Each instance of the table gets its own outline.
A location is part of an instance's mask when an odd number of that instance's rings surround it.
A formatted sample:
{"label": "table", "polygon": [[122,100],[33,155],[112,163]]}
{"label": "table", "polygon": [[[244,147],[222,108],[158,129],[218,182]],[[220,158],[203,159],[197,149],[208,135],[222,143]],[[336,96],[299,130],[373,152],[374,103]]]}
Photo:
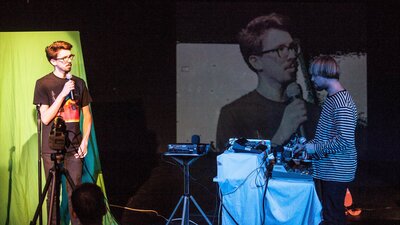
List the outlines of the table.
{"label": "table", "polygon": [[[226,207],[222,209],[222,225],[236,224],[229,214],[229,212],[238,224],[258,225],[262,223],[270,225],[318,225],[321,221],[321,205],[316,193],[313,181],[300,179],[274,178],[269,179],[268,186],[266,193],[266,201],[263,200],[266,180],[265,177],[265,166],[263,162],[264,153],[259,154],[243,153],[237,153],[228,150],[217,157],[217,176],[213,180],[218,183],[222,202],[222,204]],[[262,206],[264,201],[264,211]]]}

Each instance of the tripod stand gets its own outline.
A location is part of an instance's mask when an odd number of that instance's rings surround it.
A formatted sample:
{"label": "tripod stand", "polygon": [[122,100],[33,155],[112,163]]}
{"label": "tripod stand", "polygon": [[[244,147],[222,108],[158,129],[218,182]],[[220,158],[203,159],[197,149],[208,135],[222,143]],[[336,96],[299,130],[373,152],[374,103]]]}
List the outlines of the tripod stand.
{"label": "tripod stand", "polygon": [[38,207],[37,208],[33,219],[30,223],[30,225],[35,225],[42,207],[42,205],[51,185],[50,199],[50,203],[48,215],[48,220],[47,224],[50,225],[52,220],[54,205],[55,203],[56,217],[56,221],[57,225],[61,224],[60,223],[60,202],[59,197],[60,193],[61,175],[65,175],[66,178],[72,189],[75,189],[75,185],[67,169],[63,168],[61,164],[64,158],[64,152],[51,153],[51,159],[54,163],[53,167],[49,171],[48,177],[47,177],[45,186],[41,195],[40,195]]}
{"label": "tripod stand", "polygon": [[204,212],[190,193],[189,189],[190,183],[190,175],[189,168],[192,163],[198,159],[198,158],[203,155],[189,155],[181,154],[183,155],[175,154],[168,154],[168,152],[164,154],[167,156],[171,156],[176,162],[183,166],[184,178],[184,192],[172,213],[170,216],[166,225],[170,224],[171,221],[177,210],[183,201],[182,218],[182,220],[181,225],[189,225],[189,208],[190,200],[193,202],[197,209],[202,215],[209,225],[213,224],[209,221],[209,220]]}

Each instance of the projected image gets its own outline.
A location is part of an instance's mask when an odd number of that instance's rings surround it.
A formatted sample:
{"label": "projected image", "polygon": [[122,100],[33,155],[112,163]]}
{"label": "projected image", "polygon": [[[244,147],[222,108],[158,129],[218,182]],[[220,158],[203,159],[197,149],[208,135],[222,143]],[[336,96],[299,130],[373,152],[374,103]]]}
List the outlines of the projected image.
{"label": "projected image", "polygon": [[[185,43],[181,42],[176,45],[177,65],[177,142],[184,143],[189,143],[193,134],[199,135],[202,143],[211,143],[218,152],[224,151],[230,138],[266,139],[277,145],[284,145],[295,135],[302,136],[309,140],[313,139],[320,114],[321,107],[327,96],[327,91],[315,91],[308,68],[313,58],[323,55],[332,56],[340,66],[340,82],[346,90],[350,92],[356,104],[358,112],[358,121],[357,132],[365,132],[367,125],[367,53],[365,48],[356,48],[352,49],[338,43],[345,43],[346,36],[339,40],[331,35],[324,39],[314,32],[307,32],[297,27],[295,33],[285,25],[286,18],[266,18],[261,16],[250,23],[255,23],[270,19],[267,23],[271,25],[267,32],[260,30],[254,32],[252,29],[265,29],[264,25],[259,27],[255,25],[250,29],[245,30],[246,24],[240,28],[236,43]],[[326,23],[327,27],[319,27],[316,22],[307,24],[309,30],[328,29],[334,29]],[[363,138],[356,141],[365,143],[366,135],[355,135]],[[365,39],[359,39],[357,44],[363,47]],[[362,24],[357,26],[363,33]]]}
{"label": "projected image", "polygon": [[[184,143],[190,142],[192,133],[200,135],[202,142],[211,143],[216,143],[218,121],[221,108],[230,104],[245,95],[253,93],[257,86],[257,75],[247,67],[240,54],[239,46],[234,44],[177,44],[177,142]],[[333,55],[341,67],[341,82],[352,95],[357,105],[360,126],[366,126],[367,116],[367,53],[359,54]],[[296,75],[296,81],[301,87],[304,101],[319,105],[323,103],[326,97],[326,92],[313,92],[313,87],[304,80],[309,78],[302,69],[299,63]],[[265,138],[270,131],[258,128],[262,122],[246,112],[244,119],[253,122],[254,127],[253,134],[246,137],[259,138]],[[241,134],[239,129],[235,135],[233,131],[225,135],[220,144],[230,136],[234,137]],[[249,109],[244,107],[243,112]],[[221,59],[220,55],[226,56]],[[263,109],[253,109],[258,111]],[[276,123],[281,121],[272,121]],[[221,145],[215,147],[221,148]]]}

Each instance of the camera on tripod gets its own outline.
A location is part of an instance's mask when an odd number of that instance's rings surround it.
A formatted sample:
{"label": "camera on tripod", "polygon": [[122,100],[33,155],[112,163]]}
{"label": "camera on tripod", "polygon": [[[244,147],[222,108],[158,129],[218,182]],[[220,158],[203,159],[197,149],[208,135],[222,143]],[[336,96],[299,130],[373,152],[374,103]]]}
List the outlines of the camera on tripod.
{"label": "camera on tripod", "polygon": [[57,116],[54,120],[49,136],[49,147],[54,150],[59,151],[65,150],[65,149],[67,142],[67,133],[66,126],[65,122],[61,116]]}

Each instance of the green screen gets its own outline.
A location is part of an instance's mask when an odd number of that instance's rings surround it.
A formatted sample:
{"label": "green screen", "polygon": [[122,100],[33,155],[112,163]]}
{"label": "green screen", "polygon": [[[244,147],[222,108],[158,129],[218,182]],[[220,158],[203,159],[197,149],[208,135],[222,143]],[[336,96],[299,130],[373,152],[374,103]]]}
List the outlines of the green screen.
{"label": "green screen", "polygon": [[[34,88],[36,80],[52,71],[53,67],[46,59],[44,48],[53,42],[60,40],[67,41],[73,45],[72,52],[75,56],[71,73],[76,76],[80,77],[86,81],[86,76],[79,32],[75,31],[61,32],[0,32],[0,224],[29,224],[33,217],[39,202],[38,179],[38,143],[37,114],[33,99]],[[95,181],[105,192],[95,135],[94,125],[92,126],[88,155],[85,159],[86,167],[83,168],[83,182],[92,182],[92,175]],[[61,199],[62,203],[61,212],[62,224],[68,223],[68,213],[65,193]],[[116,224],[110,213],[104,217],[104,224]],[[47,222],[46,203],[43,203],[43,221]],[[42,168],[42,189],[45,184],[44,172]],[[89,92],[90,87],[88,83]]]}

